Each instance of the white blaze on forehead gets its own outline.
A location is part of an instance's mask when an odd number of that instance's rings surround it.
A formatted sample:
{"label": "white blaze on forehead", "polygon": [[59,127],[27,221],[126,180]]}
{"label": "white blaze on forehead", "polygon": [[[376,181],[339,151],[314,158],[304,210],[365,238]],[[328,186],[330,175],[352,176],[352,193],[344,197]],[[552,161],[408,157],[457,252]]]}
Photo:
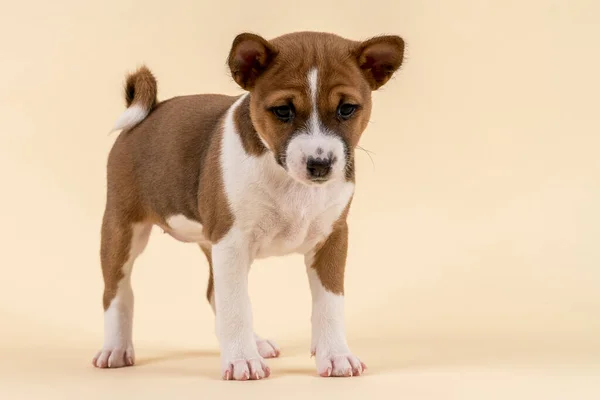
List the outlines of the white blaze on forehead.
{"label": "white blaze on forehead", "polygon": [[311,99],[313,106],[316,105],[317,96],[318,80],[318,72],[317,68],[312,68],[308,73],[309,90],[310,90]]}
{"label": "white blaze on forehead", "polygon": [[320,126],[318,112],[317,94],[318,90],[318,72],[317,68],[312,68],[308,73],[307,78],[309,86],[309,91],[311,99],[311,113],[309,123],[309,129],[313,134],[320,133]]}

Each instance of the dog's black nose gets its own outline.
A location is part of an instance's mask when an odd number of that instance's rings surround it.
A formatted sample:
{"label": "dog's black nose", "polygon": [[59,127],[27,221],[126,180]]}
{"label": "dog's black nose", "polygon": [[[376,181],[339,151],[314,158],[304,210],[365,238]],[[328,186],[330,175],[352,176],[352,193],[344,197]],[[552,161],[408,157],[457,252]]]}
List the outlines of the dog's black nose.
{"label": "dog's black nose", "polygon": [[324,178],[328,176],[331,171],[331,163],[332,165],[331,159],[327,158],[319,158],[309,157],[307,160],[307,170],[310,177],[314,179]]}

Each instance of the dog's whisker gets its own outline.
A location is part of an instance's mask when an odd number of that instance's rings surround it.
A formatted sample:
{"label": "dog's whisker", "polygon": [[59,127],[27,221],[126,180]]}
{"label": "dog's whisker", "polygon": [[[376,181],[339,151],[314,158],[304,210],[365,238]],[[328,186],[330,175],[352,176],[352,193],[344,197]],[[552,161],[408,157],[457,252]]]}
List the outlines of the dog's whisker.
{"label": "dog's whisker", "polygon": [[361,146],[357,146],[357,150],[358,149],[364,152],[368,156],[371,161],[373,167],[375,170],[375,165],[373,157],[370,155],[373,154],[373,155],[376,154],[366,149]]}

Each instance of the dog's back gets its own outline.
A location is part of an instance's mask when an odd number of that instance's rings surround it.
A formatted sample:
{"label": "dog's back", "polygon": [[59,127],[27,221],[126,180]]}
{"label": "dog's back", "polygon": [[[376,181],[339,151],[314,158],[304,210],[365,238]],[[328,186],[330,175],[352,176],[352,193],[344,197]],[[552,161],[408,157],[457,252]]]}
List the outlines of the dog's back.
{"label": "dog's back", "polygon": [[111,150],[108,162],[108,200],[122,212],[132,217],[132,222],[149,218],[161,226],[165,223],[164,216],[182,214],[192,219],[201,220],[198,210],[198,192],[202,184],[209,185],[208,181],[201,182],[201,171],[215,172],[218,167],[217,152],[210,149],[218,149],[220,123],[225,113],[237,97],[213,94],[176,97],[157,104],[142,121],[120,133]]}

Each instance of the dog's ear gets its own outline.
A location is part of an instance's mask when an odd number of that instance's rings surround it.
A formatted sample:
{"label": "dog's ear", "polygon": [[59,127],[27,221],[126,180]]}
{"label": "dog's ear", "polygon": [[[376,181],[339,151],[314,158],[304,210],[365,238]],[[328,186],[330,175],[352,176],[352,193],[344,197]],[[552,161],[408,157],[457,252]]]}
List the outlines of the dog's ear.
{"label": "dog's ear", "polygon": [[356,51],[357,62],[367,80],[371,86],[372,90],[376,90],[385,84],[392,76],[401,65],[404,57],[404,50],[405,44],[403,39],[398,36],[379,36],[360,43]]}
{"label": "dog's ear", "polygon": [[242,33],[234,39],[228,59],[228,64],[233,78],[244,90],[251,90],[254,86],[258,78],[269,66],[276,54],[275,48],[266,40],[260,36],[250,33]]}

